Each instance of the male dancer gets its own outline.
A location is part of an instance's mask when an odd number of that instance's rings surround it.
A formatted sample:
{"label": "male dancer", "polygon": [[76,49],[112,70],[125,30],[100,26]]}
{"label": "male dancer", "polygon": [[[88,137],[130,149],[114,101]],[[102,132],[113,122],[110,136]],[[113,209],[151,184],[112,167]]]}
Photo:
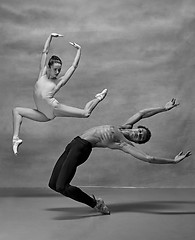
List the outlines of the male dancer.
{"label": "male dancer", "polygon": [[143,126],[139,126],[133,130],[133,125],[141,119],[150,117],[156,114],[170,110],[179,105],[174,98],[172,100],[165,104],[165,106],[156,108],[144,109],[140,111],[128,119],[126,123],[118,127],[117,126],[105,125],[92,128],[88,130],[81,135],[73,139],[67,146],[65,150],[58,160],[53,170],[49,183],[49,187],[65,196],[87,205],[99,212],[103,214],[110,214],[110,211],[101,198],[96,199],[94,196],[92,197],[87,194],[77,187],[70,185],[70,183],[76,172],[77,167],[85,162],[88,158],[93,148],[97,147],[104,148],[117,149],[129,154],[138,159],[149,163],[158,164],[174,164],[178,163],[191,155],[190,151],[184,154],[181,152],[172,159],[160,157],[154,157],[147,154],[136,148],[132,142],[140,144],[147,142],[151,138],[151,133],[149,129]]}

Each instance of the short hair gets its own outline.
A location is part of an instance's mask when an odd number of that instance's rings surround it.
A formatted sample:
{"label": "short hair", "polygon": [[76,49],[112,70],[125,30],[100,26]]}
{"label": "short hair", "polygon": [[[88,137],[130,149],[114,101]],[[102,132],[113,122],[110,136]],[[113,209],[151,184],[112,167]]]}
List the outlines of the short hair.
{"label": "short hair", "polygon": [[62,61],[58,56],[54,55],[49,59],[48,63],[49,69],[54,63],[58,63],[62,65]]}
{"label": "short hair", "polygon": [[144,139],[144,140],[139,141],[136,143],[142,144],[146,143],[148,140],[149,142],[149,140],[151,137],[151,132],[147,127],[140,125],[136,128],[142,128],[146,130],[146,135]]}

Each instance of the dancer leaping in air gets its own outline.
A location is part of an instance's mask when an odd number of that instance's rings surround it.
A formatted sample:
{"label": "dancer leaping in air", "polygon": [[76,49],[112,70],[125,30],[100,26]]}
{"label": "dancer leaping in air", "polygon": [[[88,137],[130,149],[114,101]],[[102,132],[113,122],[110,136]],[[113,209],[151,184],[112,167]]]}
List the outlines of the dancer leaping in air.
{"label": "dancer leaping in air", "polygon": [[105,89],[100,93],[96,94],[94,99],[88,102],[83,109],[76,108],[59,103],[53,96],[60,90],[60,88],[66,84],[73,74],[77,67],[80,59],[81,53],[81,47],[76,43],[70,42],[71,45],[77,49],[77,52],[71,67],[69,68],[63,76],[59,77],[60,71],[61,73],[62,63],[61,59],[57,56],[52,56],[48,61],[47,58],[49,52],[50,44],[53,38],[63,37],[63,35],[55,33],[52,33],[47,39],[45,43],[41,58],[40,69],[39,76],[34,88],[34,95],[33,93],[36,109],[17,107],[13,108],[13,137],[12,141],[13,147],[13,151],[15,155],[18,153],[18,148],[22,141],[19,137],[20,127],[22,123],[23,117],[36,121],[41,122],[46,122],[51,120],[57,117],[66,117],[85,118],[89,117],[92,112],[99,102],[103,100],[107,93],[107,89]]}

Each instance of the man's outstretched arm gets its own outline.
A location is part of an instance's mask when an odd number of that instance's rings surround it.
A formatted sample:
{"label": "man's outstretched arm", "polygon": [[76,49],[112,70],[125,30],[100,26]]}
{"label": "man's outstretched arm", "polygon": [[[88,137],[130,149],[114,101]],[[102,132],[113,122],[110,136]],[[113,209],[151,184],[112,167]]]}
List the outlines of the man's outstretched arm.
{"label": "man's outstretched arm", "polygon": [[119,149],[126,153],[127,153],[140,160],[146,162],[154,164],[176,164],[183,160],[187,157],[191,155],[191,153],[189,150],[187,153],[183,154],[183,152],[181,152],[172,159],[170,158],[157,157],[151,156],[147,154],[136,148],[133,144],[131,145],[125,142],[124,142],[120,144],[120,148]]}
{"label": "man's outstretched arm", "polygon": [[156,114],[168,111],[178,106],[180,104],[178,103],[177,103],[175,98],[173,98],[173,99],[165,104],[166,105],[162,107],[150,108],[141,110],[137,113],[128,119],[122,126],[128,125],[132,125],[136,123],[140,120],[144,118],[146,118],[156,115]]}

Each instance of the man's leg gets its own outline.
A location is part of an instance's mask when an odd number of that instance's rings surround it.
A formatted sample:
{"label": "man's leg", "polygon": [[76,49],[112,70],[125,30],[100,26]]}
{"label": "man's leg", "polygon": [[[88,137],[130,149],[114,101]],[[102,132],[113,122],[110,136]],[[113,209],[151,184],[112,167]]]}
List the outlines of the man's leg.
{"label": "man's leg", "polygon": [[53,169],[49,182],[49,184],[48,184],[51,189],[55,191],[56,191],[56,184],[61,168],[64,162],[65,161],[69,151],[71,147],[70,144],[68,144],[65,149],[65,150],[61,156],[60,156]]}
{"label": "man's leg", "polygon": [[75,186],[70,185],[70,183],[74,176],[76,172],[77,167],[81,164],[85,162],[89,156],[91,152],[91,149],[82,145],[84,144],[76,140],[73,140],[70,144],[68,149],[61,155],[54,168],[51,179],[50,180],[49,187],[58,192],[59,192],[65,196],[70,198],[74,200],[85,204],[93,208],[96,206],[97,201],[84,192],[79,188]]}

